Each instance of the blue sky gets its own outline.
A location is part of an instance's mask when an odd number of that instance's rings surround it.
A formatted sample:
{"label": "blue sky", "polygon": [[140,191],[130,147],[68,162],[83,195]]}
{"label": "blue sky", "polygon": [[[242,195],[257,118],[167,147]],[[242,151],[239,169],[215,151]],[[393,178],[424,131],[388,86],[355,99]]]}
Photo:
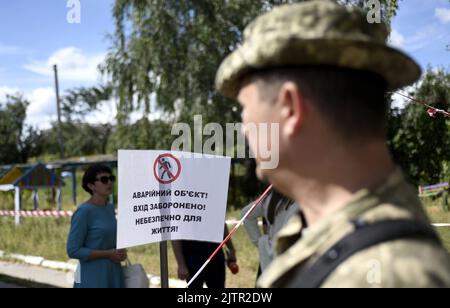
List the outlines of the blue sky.
{"label": "blue sky", "polygon": [[424,67],[430,64],[433,67],[443,66],[448,68],[450,64],[450,52],[446,50],[446,45],[450,45],[450,0],[401,0],[398,15],[393,19],[392,28],[391,41],[397,47],[406,51],[411,55]]}
{"label": "blue sky", "polygon": [[[55,119],[56,112],[52,63],[58,63],[59,69],[60,95],[64,94],[64,90],[76,87],[96,85],[100,81],[100,77],[96,70],[97,65],[103,60],[110,44],[106,37],[114,31],[113,20],[111,12],[114,0],[80,0],[80,23],[69,23],[66,16],[72,12],[74,7],[69,0],[19,0],[9,1],[1,0],[0,5],[0,101],[6,93],[22,92],[32,102],[28,111],[28,122],[39,127],[47,127],[50,121]],[[93,121],[96,116],[103,117],[103,122],[111,119],[111,115],[105,117],[105,113],[91,116]]]}
{"label": "blue sky", "polygon": [[[115,0],[79,0],[81,7],[80,23],[69,23],[66,18],[71,8],[66,6],[72,2],[79,2],[74,0],[1,0],[0,5],[0,102],[6,93],[22,92],[31,103],[28,113],[28,123],[40,127],[48,127],[50,121],[55,119],[56,113],[53,76],[51,64],[57,63],[59,68],[61,95],[65,90],[75,87],[97,85],[101,78],[95,68],[104,58],[110,44],[106,37],[107,33],[113,33],[114,27],[111,10]],[[434,68],[441,67],[450,68],[450,51],[446,51],[446,45],[450,45],[450,0],[401,0],[398,14],[392,24],[391,44],[404,50],[420,63],[423,68],[430,65]],[[114,103],[105,106],[106,109],[90,116],[88,120],[102,122],[113,121],[115,112]]]}

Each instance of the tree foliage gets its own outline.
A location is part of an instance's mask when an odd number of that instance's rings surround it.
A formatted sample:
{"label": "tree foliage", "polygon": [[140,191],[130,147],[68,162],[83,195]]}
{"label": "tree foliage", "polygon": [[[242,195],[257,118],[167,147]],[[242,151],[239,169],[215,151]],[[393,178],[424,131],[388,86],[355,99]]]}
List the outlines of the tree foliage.
{"label": "tree foliage", "polygon": [[[442,116],[430,117],[423,106],[411,102],[402,110],[392,110],[389,123],[389,139],[394,158],[401,166],[408,176],[411,181],[417,185],[422,184],[433,184],[446,179],[449,175],[447,170],[450,163],[450,119]],[[437,71],[429,69],[423,77],[423,81],[410,95],[416,99],[442,110],[450,110],[450,73],[442,69]]]}
{"label": "tree foliage", "polygon": [[6,96],[6,102],[0,102],[0,165],[5,164],[22,163],[26,162],[29,157],[39,155],[40,151],[42,150],[40,133],[33,128],[25,125],[26,113],[29,102],[20,94]]}
{"label": "tree foliage", "polygon": [[[221,61],[241,42],[243,28],[257,16],[276,5],[301,1],[274,0],[254,1],[230,0],[197,1],[191,0],[116,0],[113,10],[116,30],[111,37],[112,45],[101,71],[108,75],[119,101],[118,112],[119,129],[129,124],[126,119],[131,111],[143,108],[145,116],[151,111],[152,95],[154,93],[156,108],[172,113],[176,110],[178,116],[175,120],[188,122],[194,114],[203,114],[204,121],[221,123],[238,122],[240,113],[238,104],[217,94],[214,89],[214,80],[216,71]],[[397,1],[382,0],[382,9],[386,16],[393,16],[397,8]],[[342,3],[364,7],[364,0],[338,0]]]}
{"label": "tree foliage", "polygon": [[147,117],[142,117],[140,120],[127,126],[126,131],[127,139],[122,141],[123,131],[122,133],[118,131],[117,126],[114,130],[109,143],[108,150],[110,152],[114,152],[120,149],[153,149],[158,150],[170,149],[172,140],[171,135],[171,128],[169,124],[161,120],[150,121]]}
{"label": "tree foliage", "polygon": [[[107,153],[107,147],[112,131],[112,125],[108,124],[100,125],[92,125],[78,121],[73,122],[63,122],[61,127],[65,150],[66,157],[82,156],[86,155],[101,154]],[[53,156],[59,156],[58,132],[56,124],[55,122],[52,128],[42,132],[42,144],[46,154]]]}
{"label": "tree foliage", "polygon": [[[116,0],[113,10],[113,15],[115,22],[115,31],[111,36],[111,46],[106,59],[101,68],[102,72],[107,75],[118,101],[117,114],[117,126],[112,139],[110,149],[127,148],[168,149],[171,143],[170,126],[173,122],[182,122],[192,124],[193,115],[202,115],[203,123],[227,123],[240,122],[240,107],[237,102],[218,95],[214,88],[214,78],[221,61],[241,43],[243,30],[253,19],[277,5],[298,2],[303,0],[263,0],[257,1],[247,0]],[[394,16],[398,6],[398,0],[381,0],[382,17],[387,21]],[[143,118],[135,124],[131,123],[129,115],[134,110],[143,110]],[[364,0],[337,0],[343,4],[364,7]],[[160,122],[148,122],[148,115],[154,111],[163,115]],[[247,175],[252,172],[247,167]]]}

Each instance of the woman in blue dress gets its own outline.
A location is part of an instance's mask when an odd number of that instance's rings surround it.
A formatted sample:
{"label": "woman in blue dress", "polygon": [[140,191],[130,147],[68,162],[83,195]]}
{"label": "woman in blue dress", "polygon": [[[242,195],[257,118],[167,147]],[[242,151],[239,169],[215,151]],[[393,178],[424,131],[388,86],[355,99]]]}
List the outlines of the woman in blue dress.
{"label": "woman in blue dress", "polygon": [[78,280],[76,277],[74,288],[120,288],[124,287],[124,282],[122,268],[120,262],[125,261],[127,257],[126,250],[116,250],[116,244],[117,224],[115,216],[115,207],[111,204],[107,203],[107,198],[112,192],[115,179],[110,168],[102,165],[95,165],[88,168],[83,177],[82,184],[83,189],[91,194],[91,198],[86,202],[80,205],[72,218],[71,227],[67,244],[67,252],[70,258],[77,259],[80,261],[80,276]]}

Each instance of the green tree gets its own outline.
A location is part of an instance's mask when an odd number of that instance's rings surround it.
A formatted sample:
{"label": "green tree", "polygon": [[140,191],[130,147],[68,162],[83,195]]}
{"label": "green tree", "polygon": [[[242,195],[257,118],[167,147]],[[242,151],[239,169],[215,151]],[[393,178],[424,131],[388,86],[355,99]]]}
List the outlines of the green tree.
{"label": "green tree", "polygon": [[[448,117],[437,115],[433,118],[428,115],[424,106],[411,102],[402,110],[395,110],[391,111],[389,126],[389,136],[390,144],[394,158],[401,166],[413,183],[417,185],[424,184],[434,184],[446,178],[445,172],[448,172],[448,167],[450,160],[450,121]],[[436,71],[429,69],[423,77],[422,82],[410,95],[417,100],[426,103],[439,109],[446,110],[450,110],[450,74],[443,69]]]}
{"label": "green tree", "polygon": [[[301,2],[301,0],[117,0],[113,8],[113,15],[115,22],[115,31],[110,37],[112,46],[100,70],[110,79],[114,94],[118,99],[117,127],[114,133],[112,148],[168,148],[171,142],[170,125],[175,122],[191,123],[191,132],[193,115],[203,115],[203,123],[213,122],[221,124],[239,122],[241,109],[237,102],[218,95],[214,88],[214,78],[220,62],[242,41],[242,31],[255,17],[279,4]],[[395,13],[398,7],[398,0],[381,0],[382,18],[389,20]],[[131,123],[129,115],[134,110],[143,110],[143,119],[137,123]],[[149,114],[156,111],[164,115],[159,122],[151,122],[147,120]],[[364,7],[364,0],[338,0],[344,4]],[[249,180],[253,169],[250,160],[245,168]],[[248,187],[247,195],[253,197],[256,187]],[[164,135],[169,140],[158,140]]]}
{"label": "green tree", "polygon": [[[204,122],[226,123],[239,121],[240,108],[236,102],[225,98],[217,94],[214,88],[214,80],[216,71],[223,58],[241,42],[243,30],[247,24],[260,14],[279,4],[297,2],[302,0],[275,0],[253,1],[232,0],[224,1],[219,0],[207,1],[181,0],[116,0],[113,10],[116,28],[115,33],[111,36],[112,44],[106,60],[101,69],[110,79],[115,94],[118,98],[118,127],[117,138],[122,142],[127,143],[129,139],[129,113],[134,110],[144,110],[144,116],[150,114],[152,101],[160,111],[178,114],[172,121],[190,122],[194,114],[202,114]],[[381,0],[383,13],[389,18],[393,16],[397,8],[397,1]],[[364,7],[364,0],[338,0],[342,3]]]}
{"label": "green tree", "polygon": [[20,94],[7,96],[5,102],[0,102],[0,164],[6,164],[23,163],[27,162],[28,158],[39,154],[42,148],[40,142],[41,138],[40,133],[33,128],[25,125],[26,113],[29,102]]}
{"label": "green tree", "polygon": [[379,1],[367,0],[339,0],[336,2],[343,4],[356,6],[362,8],[369,10],[376,7],[376,3],[379,2],[381,11],[381,17],[389,26],[392,19],[396,14],[396,13],[399,8],[399,0],[383,0]]}
{"label": "green tree", "polygon": [[[63,122],[61,126],[65,147],[66,157],[100,154],[106,154],[108,144],[112,130],[112,125],[108,124],[100,125],[93,125],[77,121],[73,121],[69,122]],[[55,157],[59,155],[58,133],[55,122],[52,128],[42,132],[42,147],[45,148],[45,153]]]}
{"label": "green tree", "polygon": [[171,137],[171,127],[167,122],[160,120],[149,121],[147,117],[143,117],[135,123],[126,126],[126,133],[128,137],[125,141],[121,140],[118,130],[114,129],[108,148],[108,152],[115,152],[119,149],[158,149],[162,150],[166,149],[170,149],[172,140]]}

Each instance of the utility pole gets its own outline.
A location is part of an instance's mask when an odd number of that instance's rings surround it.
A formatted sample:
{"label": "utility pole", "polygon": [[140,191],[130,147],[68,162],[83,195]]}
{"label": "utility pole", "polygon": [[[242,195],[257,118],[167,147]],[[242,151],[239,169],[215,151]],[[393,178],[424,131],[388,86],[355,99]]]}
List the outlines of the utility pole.
{"label": "utility pole", "polygon": [[58,134],[58,139],[60,150],[60,159],[64,159],[65,158],[64,151],[64,146],[62,133],[61,116],[61,111],[59,93],[58,75],[57,68],[57,64],[53,65],[53,66],[55,78],[55,82],[56,100],[57,106],[58,126],[58,130],[57,128]]}

